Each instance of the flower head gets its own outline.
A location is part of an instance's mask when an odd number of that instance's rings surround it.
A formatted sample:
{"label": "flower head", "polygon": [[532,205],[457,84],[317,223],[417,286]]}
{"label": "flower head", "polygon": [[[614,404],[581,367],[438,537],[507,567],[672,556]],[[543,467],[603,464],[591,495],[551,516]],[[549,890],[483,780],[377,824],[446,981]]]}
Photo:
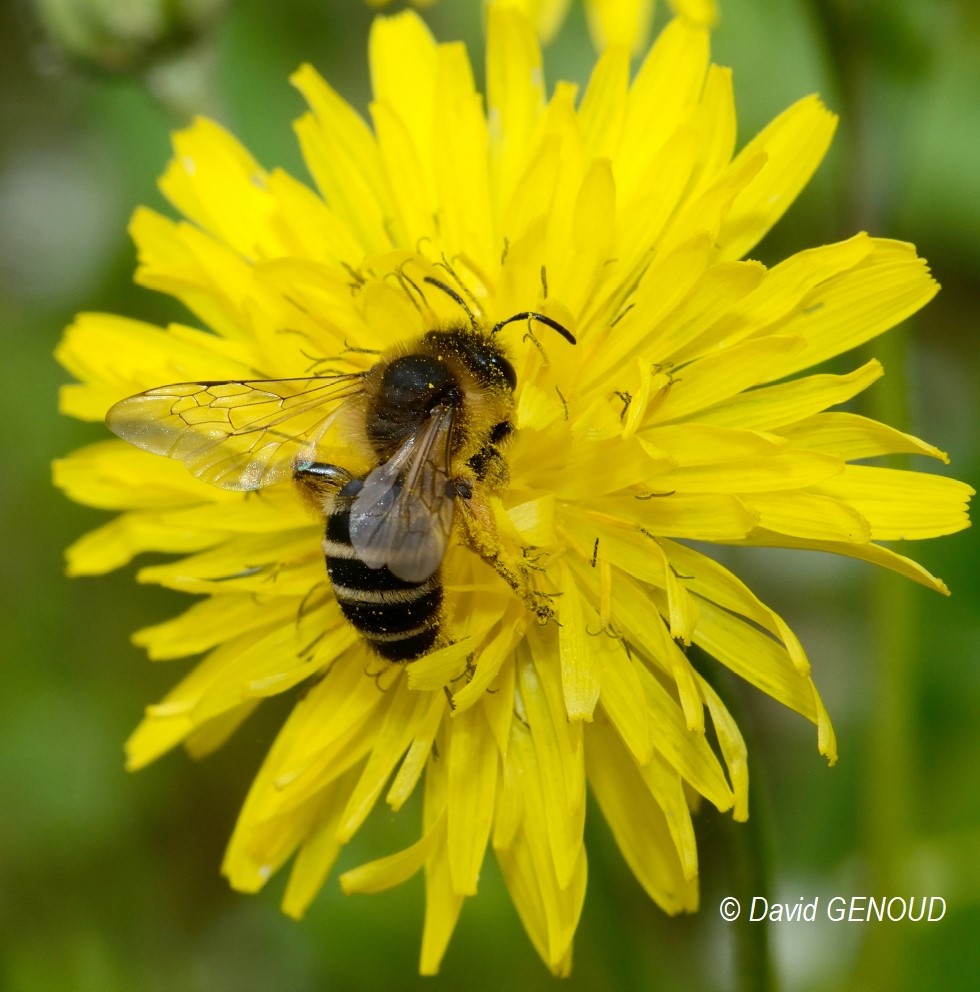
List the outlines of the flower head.
{"label": "flower head", "polygon": [[[730,72],[709,64],[707,31],[681,19],[666,27],[631,83],[627,51],[612,46],[600,58],[582,98],[563,82],[547,97],[535,33],[515,10],[490,8],[485,110],[462,45],[436,43],[414,13],[376,21],[371,36],[372,128],[308,65],[293,76],[311,108],[295,127],[317,192],[279,170],[266,171],[224,129],[202,119],[180,134],[161,188],[185,221],[139,209],[131,225],[140,252],[139,283],[177,296],[206,330],[86,313],[69,328],[57,355],[79,381],[62,392],[65,413],[97,421],[121,398],[165,383],[269,380],[363,372],[430,329],[474,322],[485,329],[527,311],[543,320],[506,324],[497,336],[516,376],[504,478],[480,492],[483,517],[468,531],[462,494],[440,574],[445,598],[436,648],[406,665],[385,665],[343,615],[323,565],[323,525],[289,480],[240,493],[197,479],[179,462],[106,439],[56,463],[55,480],[75,499],[119,514],[68,550],[72,574],[106,572],[144,551],[173,552],[175,560],[142,568],[138,578],[203,596],[183,615],[134,635],[154,659],[206,655],[147,716],[126,745],[130,768],[140,768],[181,742],[195,755],[219,747],[264,698],[307,683],[251,788],[223,868],[234,887],[251,892],[294,857],[283,909],[299,917],[380,798],[397,811],[418,787],[425,794],[419,840],[409,848],[341,875],[346,892],[379,890],[424,870],[427,899],[420,968],[437,971],[465,897],[474,894],[489,843],[531,940],[552,971],[567,973],[587,880],[583,829],[587,783],[640,885],[669,913],[696,909],[698,897],[692,797],[747,816],[746,749],[732,716],[685,654],[691,644],[817,725],[819,750],[834,762],[835,738],[801,645],[787,625],[727,569],[684,541],[826,550],[876,563],[943,592],[941,581],[878,541],[930,537],[964,528],[969,487],[944,477],[854,463],[903,451],[946,459],[934,446],[852,413],[833,411],[883,374],[874,360],[843,374],[793,375],[870,339],[922,307],[938,288],[910,245],[865,235],[800,253],[772,268],[742,259],[783,213],[823,158],[835,118],[812,96],[787,110],[737,153]],[[315,459],[364,476],[373,453],[335,421],[316,436]],[[548,321],[574,334],[574,347],[551,331]]]}

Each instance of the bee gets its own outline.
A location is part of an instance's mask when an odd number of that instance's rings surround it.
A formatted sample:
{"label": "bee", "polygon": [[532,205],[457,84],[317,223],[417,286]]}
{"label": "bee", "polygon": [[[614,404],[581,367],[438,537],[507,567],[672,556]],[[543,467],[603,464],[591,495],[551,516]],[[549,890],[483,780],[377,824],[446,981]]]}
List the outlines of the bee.
{"label": "bee", "polygon": [[[551,613],[486,533],[493,527],[483,494],[500,492],[509,480],[504,450],[515,431],[511,418],[517,381],[515,369],[495,338],[503,327],[518,320],[539,321],[575,344],[570,331],[543,314],[525,310],[487,329],[453,289],[430,277],[425,278],[459,303],[470,320],[428,330],[421,338],[385,353],[365,372],[273,380],[184,382],[155,388],[117,402],[105,416],[109,430],[139,448],[179,460],[198,478],[224,489],[247,492],[291,479],[324,521],[323,551],[330,583],[343,614],[373,650],[388,662],[409,662],[427,653],[438,643],[443,616],[442,564],[458,509],[464,522],[464,542],[489,563],[542,619]],[[372,468],[362,473],[317,459],[317,446],[332,429],[371,452]]]}

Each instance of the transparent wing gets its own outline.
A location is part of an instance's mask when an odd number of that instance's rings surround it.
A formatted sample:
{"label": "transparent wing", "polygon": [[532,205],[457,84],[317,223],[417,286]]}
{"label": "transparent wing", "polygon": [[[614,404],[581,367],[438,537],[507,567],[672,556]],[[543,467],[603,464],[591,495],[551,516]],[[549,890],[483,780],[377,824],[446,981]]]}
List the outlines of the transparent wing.
{"label": "transparent wing", "polygon": [[358,558],[373,569],[386,565],[394,575],[408,582],[422,582],[434,573],[441,564],[452,527],[453,499],[448,485],[450,477],[449,441],[455,409],[451,407],[437,408],[423,427],[403,444],[393,457],[370,473],[354,499],[350,516],[350,538]]}
{"label": "transparent wing", "polygon": [[180,383],[158,387],[117,402],[106,414],[106,426],[118,436],[140,448],[182,461],[196,477],[221,488],[239,491],[256,489],[291,478],[294,469],[314,462],[316,447],[346,400],[362,393],[362,375],[353,374],[292,379]]}

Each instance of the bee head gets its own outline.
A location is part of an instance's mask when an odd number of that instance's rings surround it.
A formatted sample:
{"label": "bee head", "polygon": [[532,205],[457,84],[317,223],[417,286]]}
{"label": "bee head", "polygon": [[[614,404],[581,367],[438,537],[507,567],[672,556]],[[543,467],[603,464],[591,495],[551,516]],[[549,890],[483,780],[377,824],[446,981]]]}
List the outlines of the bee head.
{"label": "bee head", "polygon": [[430,331],[425,336],[426,344],[440,352],[457,358],[483,387],[498,389],[505,386],[512,393],[518,383],[514,367],[492,340],[484,335],[461,329],[453,329],[445,331]]}

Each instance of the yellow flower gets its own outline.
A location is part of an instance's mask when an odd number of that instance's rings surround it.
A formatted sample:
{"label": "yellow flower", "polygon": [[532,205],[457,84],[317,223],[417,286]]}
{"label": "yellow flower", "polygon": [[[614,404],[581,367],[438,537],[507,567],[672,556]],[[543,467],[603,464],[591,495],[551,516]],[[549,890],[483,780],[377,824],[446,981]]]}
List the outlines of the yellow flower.
{"label": "yellow flower", "polygon": [[[622,46],[634,52],[640,52],[647,44],[655,10],[654,0],[583,0],[590,33],[597,48],[601,50],[614,45]],[[567,15],[571,0],[496,0],[498,6],[505,6],[520,10],[530,18],[541,40],[546,44],[554,38]],[[670,8],[678,15],[697,25],[712,27],[718,23],[717,0],[668,0]]]}
{"label": "yellow flower", "polygon": [[[902,451],[946,459],[925,442],[837,407],[883,374],[875,360],[844,374],[793,375],[882,333],[924,305],[938,289],[911,245],[865,235],[803,252],[770,269],[742,258],[776,222],[819,164],[834,131],[834,117],[813,96],[794,104],[737,153],[730,72],[709,64],[707,30],[678,18],[663,31],[631,84],[626,52],[612,47],[599,59],[582,99],[564,82],[547,98],[535,32],[517,11],[490,8],[486,113],[462,45],[437,45],[414,13],[376,21],[371,35],[372,129],[307,65],[293,77],[311,107],[295,128],[318,193],[279,170],[266,171],[223,129],[203,119],[179,134],[161,189],[186,221],[139,209],[131,225],[140,252],[139,283],[177,296],[207,330],[85,313],[68,329],[57,356],[79,382],[63,388],[62,411],[95,422],[120,398],[164,383],[299,377],[329,368],[356,373],[437,323],[464,322],[462,302],[488,326],[528,310],[547,316],[578,337],[573,347],[540,323],[510,323],[499,336],[517,374],[508,484],[489,497],[500,555],[524,565],[524,577],[555,612],[547,623],[463,541],[448,548],[443,568],[446,604],[441,647],[407,665],[384,665],[343,617],[326,579],[318,520],[288,481],[245,494],[195,479],[179,462],[106,439],[55,463],[55,480],[72,498],[119,514],[68,550],[71,574],[102,573],[145,551],[174,552],[176,560],[141,568],[137,578],[204,596],[183,615],[134,635],[154,659],[206,656],[147,716],[126,745],[130,769],[140,768],[180,743],[196,756],[220,746],[264,698],[307,683],[249,792],[223,865],[233,887],[252,892],[293,857],[283,910],[300,917],[379,798],[398,811],[422,781],[421,836],[410,848],[341,875],[345,892],[375,892],[424,870],[426,901],[420,970],[437,972],[465,897],[475,893],[489,843],[532,943],[555,974],[567,974],[587,881],[583,827],[587,782],[629,865],[646,892],[669,914],[697,908],[697,855],[690,811],[699,796],[738,819],[747,817],[746,751],[736,723],[685,654],[691,644],[816,725],[820,752],[835,761],[835,739],[802,647],[787,625],[728,570],[684,541],[826,550],[879,564],[944,593],[942,581],[878,542],[949,534],[966,526],[968,487],[947,477],[868,466],[866,458]],[[356,455],[329,434],[316,457],[343,466]],[[428,274],[457,289],[458,300],[424,280]]]}

